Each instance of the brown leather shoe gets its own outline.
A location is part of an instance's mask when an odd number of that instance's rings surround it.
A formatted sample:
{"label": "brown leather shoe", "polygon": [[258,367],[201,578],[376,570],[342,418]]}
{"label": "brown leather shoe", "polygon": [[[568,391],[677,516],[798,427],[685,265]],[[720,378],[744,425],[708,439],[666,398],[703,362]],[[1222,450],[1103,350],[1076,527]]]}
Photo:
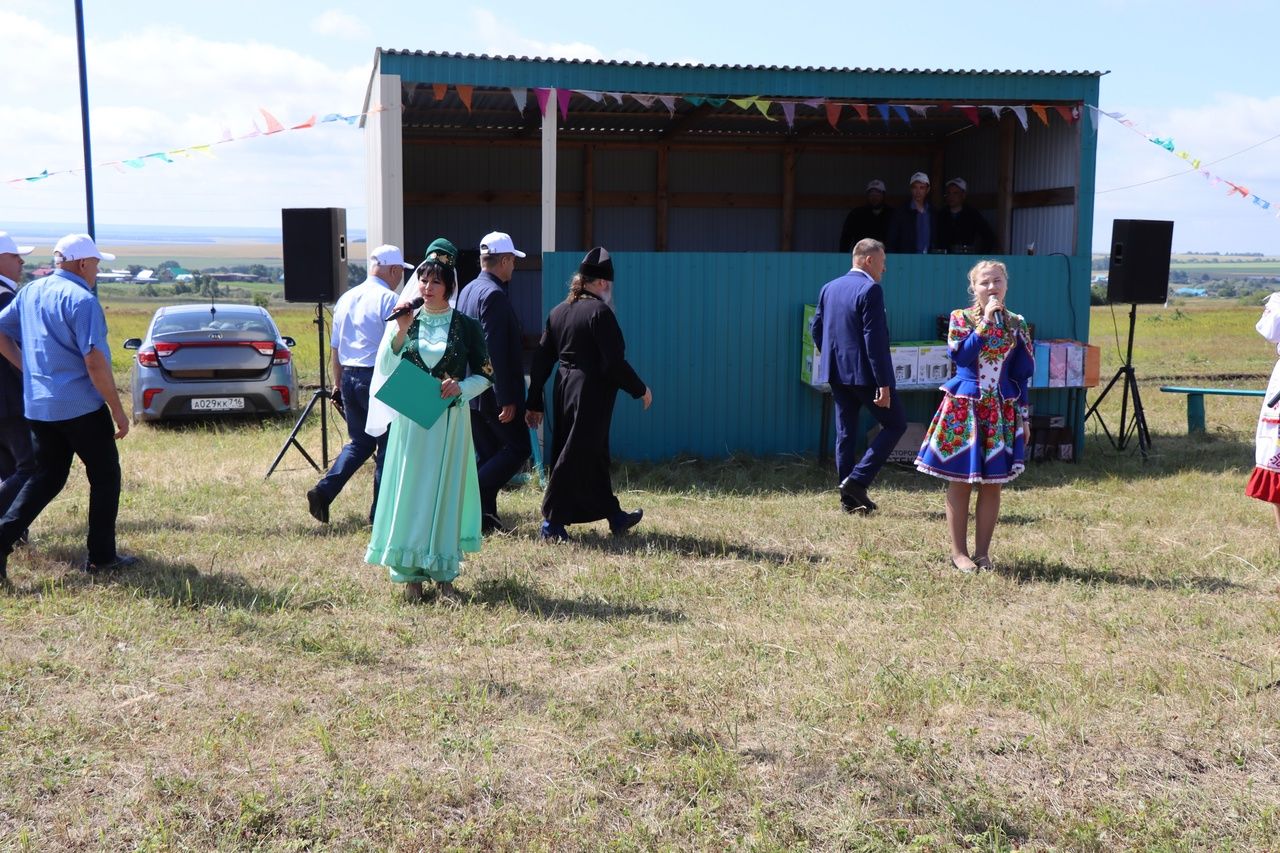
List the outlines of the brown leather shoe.
{"label": "brown leather shoe", "polygon": [[419,582],[410,582],[405,584],[403,594],[406,601],[410,603],[418,603],[422,601],[423,597],[423,585]]}

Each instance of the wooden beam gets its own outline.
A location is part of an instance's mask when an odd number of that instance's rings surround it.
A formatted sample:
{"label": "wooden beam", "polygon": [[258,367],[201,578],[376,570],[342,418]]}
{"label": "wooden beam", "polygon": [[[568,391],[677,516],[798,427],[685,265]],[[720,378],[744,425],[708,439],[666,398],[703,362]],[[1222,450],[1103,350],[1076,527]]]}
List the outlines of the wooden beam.
{"label": "wooden beam", "polygon": [[794,233],[795,217],[796,152],[795,145],[783,148],[782,167],[782,179],[783,189],[781,202],[782,208],[780,244],[780,250],[784,252],[792,251]]}
{"label": "wooden beam", "polygon": [[668,191],[669,173],[669,145],[658,146],[657,155],[655,212],[655,251],[663,252],[667,250],[668,240],[668,229],[669,197]]}
{"label": "wooden beam", "polygon": [[556,213],[558,184],[557,179],[558,147],[557,143],[558,123],[558,111],[554,103],[549,103],[542,122],[541,149],[541,244],[540,248],[542,252],[554,252],[556,248]]}
{"label": "wooden beam", "polygon": [[1016,138],[1015,129],[1018,120],[1011,114],[1006,112],[1002,117],[999,129],[997,190],[996,207],[996,235],[999,242],[998,248],[1007,253],[1012,252],[1012,211],[1014,207],[1014,175]]}
{"label": "wooden beam", "polygon": [[594,178],[594,146],[588,145],[583,147],[583,194],[581,214],[582,218],[582,243],[580,247],[583,252],[587,251],[595,246],[594,235],[595,183]]}

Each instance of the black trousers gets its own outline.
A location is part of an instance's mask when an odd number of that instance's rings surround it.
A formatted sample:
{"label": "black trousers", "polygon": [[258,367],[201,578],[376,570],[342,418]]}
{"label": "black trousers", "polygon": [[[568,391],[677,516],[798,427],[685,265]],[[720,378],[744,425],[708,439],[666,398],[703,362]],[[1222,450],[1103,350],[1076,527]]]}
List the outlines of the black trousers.
{"label": "black trousers", "polygon": [[29,420],[36,470],[23,486],[0,522],[0,553],[9,554],[20,536],[64,487],[68,478],[73,456],[78,456],[84,465],[90,489],[87,543],[89,560],[98,565],[116,560],[116,524],[121,486],[121,469],[114,434],[116,428],[106,404],[96,411],[64,421],[41,421]]}
{"label": "black trousers", "polygon": [[530,432],[524,420],[524,406],[517,406],[515,416],[511,422],[504,424],[499,421],[496,413],[486,413],[474,408],[470,411],[473,440],[476,452],[482,514],[497,515],[497,493],[515,475],[521,471],[532,452]]}

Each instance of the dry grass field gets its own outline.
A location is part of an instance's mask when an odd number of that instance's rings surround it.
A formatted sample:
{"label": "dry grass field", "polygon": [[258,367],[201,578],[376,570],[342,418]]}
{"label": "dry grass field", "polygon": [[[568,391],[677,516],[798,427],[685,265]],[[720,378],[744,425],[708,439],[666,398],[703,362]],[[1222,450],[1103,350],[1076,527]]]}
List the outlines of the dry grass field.
{"label": "dry grass field", "polygon": [[[1150,460],[1112,450],[1090,430],[1081,464],[1036,464],[1007,491],[994,553],[1000,572],[960,577],[947,564],[941,487],[908,469],[887,470],[874,494],[882,510],[866,519],[840,513],[830,473],[806,457],[619,466],[614,480],[625,504],[645,507],[645,520],[630,537],[614,540],[600,523],[559,548],[536,542],[539,494],[533,485],[504,494],[500,504],[517,531],[490,539],[461,575],[462,606],[403,604],[381,570],[363,564],[370,472],[362,472],[335,504],[328,528],[310,519],[303,494],[316,476],[295,452],[270,480],[262,477],[292,424],[284,422],[137,428],[121,443],[125,480],[120,526],[121,545],[145,558],[141,569],[98,581],[79,574],[87,493],[81,472],[35,525],[31,546],[10,559],[11,589],[0,593],[0,848],[41,850],[953,850],[1263,850],[1280,848],[1280,542],[1268,508],[1243,496],[1258,400],[1209,399],[1209,434],[1186,437],[1184,402],[1155,390],[1165,380],[1262,388],[1275,356],[1252,329],[1257,309],[1141,309],[1136,357],[1156,447]],[[304,367],[316,364],[309,312],[273,308]],[[109,309],[113,341],[139,332],[150,311],[132,304]],[[1108,377],[1116,364],[1109,309],[1094,309],[1092,324]],[[115,352],[117,373],[124,379],[128,353]]]}

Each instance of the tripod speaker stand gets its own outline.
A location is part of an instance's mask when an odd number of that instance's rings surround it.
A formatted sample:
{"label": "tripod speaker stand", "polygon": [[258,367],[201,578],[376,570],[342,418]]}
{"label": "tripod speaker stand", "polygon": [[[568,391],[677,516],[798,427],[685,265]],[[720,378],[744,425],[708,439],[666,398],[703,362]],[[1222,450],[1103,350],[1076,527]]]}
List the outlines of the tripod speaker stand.
{"label": "tripod speaker stand", "polygon": [[[1132,303],[1130,308],[1127,349],[1124,362],[1085,415],[1086,422],[1090,416],[1096,417],[1104,432],[1115,449],[1124,450],[1132,437],[1136,436],[1140,453],[1145,460],[1152,445],[1132,360],[1136,315],[1136,303]],[[1098,408],[1117,383],[1122,383],[1122,396],[1119,428],[1113,436]],[[1132,395],[1133,410],[1131,416],[1128,409],[1130,395]]]}
{"label": "tripod speaker stand", "polygon": [[[332,399],[333,395],[326,385],[326,372],[324,338],[324,302],[317,302],[314,322],[317,328],[318,357],[319,361],[319,386],[297,420],[291,432],[264,477],[269,478],[275,470],[290,447],[294,447],[311,465],[317,471],[322,473],[328,470],[329,465],[328,452],[328,432],[327,409],[323,402]],[[317,402],[319,402],[321,433],[321,453],[322,465],[317,463],[296,438]]]}

